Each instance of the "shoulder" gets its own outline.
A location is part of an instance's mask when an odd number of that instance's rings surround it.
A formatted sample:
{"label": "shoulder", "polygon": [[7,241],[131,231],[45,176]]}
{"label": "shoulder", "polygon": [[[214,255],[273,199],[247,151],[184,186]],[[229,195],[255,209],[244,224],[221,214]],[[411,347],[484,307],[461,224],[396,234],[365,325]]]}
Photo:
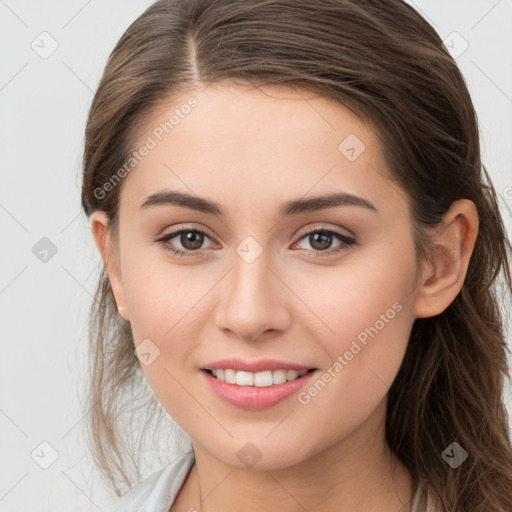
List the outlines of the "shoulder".
{"label": "shoulder", "polygon": [[194,455],[190,452],[183,455],[174,460],[171,464],[155,472],[138,484],[116,502],[111,512],[167,512],[172,504],[178,492],[195,461]]}
{"label": "shoulder", "polygon": [[411,512],[442,512],[442,510],[439,506],[431,488],[428,482],[425,478],[420,478],[413,500]]}

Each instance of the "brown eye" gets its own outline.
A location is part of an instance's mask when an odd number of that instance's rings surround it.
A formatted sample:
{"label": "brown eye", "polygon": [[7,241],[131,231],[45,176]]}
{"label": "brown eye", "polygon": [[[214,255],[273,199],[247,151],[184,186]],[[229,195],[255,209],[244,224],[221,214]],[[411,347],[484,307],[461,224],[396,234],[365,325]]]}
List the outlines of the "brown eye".
{"label": "brown eye", "polygon": [[166,235],[156,240],[156,242],[160,243],[163,247],[166,250],[177,256],[183,257],[186,256],[195,256],[200,254],[203,245],[206,239],[210,238],[207,234],[199,230],[193,229],[182,229]]}
{"label": "brown eye", "polygon": [[179,240],[183,247],[188,250],[196,250],[200,249],[204,241],[204,234],[200,232],[196,231],[181,231]]}
{"label": "brown eye", "polygon": [[307,236],[310,244],[313,249],[322,251],[328,249],[331,245],[333,241],[333,237],[330,233],[321,231],[323,232],[318,232]]}
{"label": "brown eye", "polygon": [[[309,229],[307,234],[301,237],[300,240],[294,245],[298,245],[303,240],[307,240],[309,247],[304,247],[314,256],[318,256],[329,255],[340,252],[347,249],[350,246],[357,244],[357,240],[336,231],[319,228],[314,229]],[[331,249],[332,245],[336,239],[339,243]]]}

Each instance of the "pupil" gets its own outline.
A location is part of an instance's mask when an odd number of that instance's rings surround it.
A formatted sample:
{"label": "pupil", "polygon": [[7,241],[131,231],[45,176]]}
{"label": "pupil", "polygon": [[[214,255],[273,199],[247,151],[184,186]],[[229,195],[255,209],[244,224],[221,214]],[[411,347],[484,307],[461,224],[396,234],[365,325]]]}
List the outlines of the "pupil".
{"label": "pupil", "polygon": [[323,250],[329,248],[331,241],[332,235],[324,232],[320,232],[312,235],[312,242],[310,239],[310,243],[313,248],[317,250]]}
{"label": "pupil", "polygon": [[181,233],[180,241],[183,246],[184,247],[189,250],[194,250],[200,248],[203,242],[203,235],[200,233],[191,231]]}

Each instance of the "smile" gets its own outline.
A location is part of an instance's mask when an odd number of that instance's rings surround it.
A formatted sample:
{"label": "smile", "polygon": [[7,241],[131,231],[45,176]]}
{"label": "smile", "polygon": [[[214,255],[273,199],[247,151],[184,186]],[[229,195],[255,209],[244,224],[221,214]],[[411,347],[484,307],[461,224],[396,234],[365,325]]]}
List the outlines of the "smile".
{"label": "smile", "polygon": [[265,387],[282,384],[299,379],[311,370],[303,369],[299,371],[295,370],[287,370],[283,369],[260,371],[261,372],[238,371],[231,369],[206,369],[213,377],[223,382],[240,386]]}
{"label": "smile", "polygon": [[206,363],[200,370],[207,388],[218,398],[224,402],[241,409],[252,410],[268,409],[282,402],[296,394],[309,383],[318,372],[318,368],[309,368],[304,365],[283,361],[271,360],[249,361],[235,358]]}

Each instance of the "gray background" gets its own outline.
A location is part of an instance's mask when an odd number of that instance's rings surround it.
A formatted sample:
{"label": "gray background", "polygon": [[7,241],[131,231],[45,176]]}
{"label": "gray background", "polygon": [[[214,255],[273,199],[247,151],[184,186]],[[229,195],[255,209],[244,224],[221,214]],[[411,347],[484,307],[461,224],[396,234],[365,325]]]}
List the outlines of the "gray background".
{"label": "gray background", "polygon": [[[87,315],[99,267],[99,260],[85,216],[80,212],[80,167],[85,123],[88,109],[110,51],[129,24],[152,2],[129,0],[76,0],[68,1],[0,0],[0,40],[2,51],[0,69],[0,164],[2,184],[0,191],[0,221],[2,236],[0,275],[0,328],[2,333],[0,367],[0,511],[108,511],[115,499],[101,484],[84,448],[83,428],[86,412],[79,401],[86,377]],[[512,205],[512,0],[432,1],[409,1],[429,20],[443,39],[447,38],[467,82],[474,101],[481,126],[483,159],[502,198],[504,218],[510,226],[511,216],[505,208]],[[57,253],[48,252],[45,263],[40,260],[49,243],[40,239],[47,236]],[[40,466],[51,462],[52,448],[59,456],[46,470]],[[508,408],[512,412],[512,396],[507,389]],[[146,468],[147,475],[159,467]],[[59,45],[51,55],[52,45]]]}

